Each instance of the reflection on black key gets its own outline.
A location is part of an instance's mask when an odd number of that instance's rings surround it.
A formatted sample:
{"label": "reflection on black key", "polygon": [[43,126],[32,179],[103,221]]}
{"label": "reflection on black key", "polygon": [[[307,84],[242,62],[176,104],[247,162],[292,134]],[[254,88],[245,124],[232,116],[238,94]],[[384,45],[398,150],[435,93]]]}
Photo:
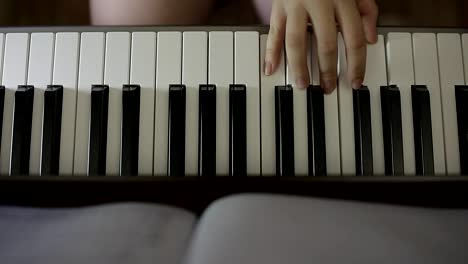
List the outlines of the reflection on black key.
{"label": "reflection on black key", "polygon": [[430,95],[426,85],[412,85],[412,102],[413,120],[414,134],[415,150],[416,172],[417,175],[434,175],[434,170],[433,146],[432,137],[431,110],[430,103]]}
{"label": "reflection on black key", "polygon": [[276,176],[295,176],[294,147],[294,126],[293,119],[294,121],[293,108],[293,89],[291,85],[286,86],[275,86],[275,119],[276,123],[275,127],[276,133]]}
{"label": "reflection on black key", "polygon": [[308,152],[309,158],[308,163],[309,171],[309,175],[314,176],[325,176],[327,172],[326,165],[326,157],[325,134],[324,100],[324,95],[323,90],[320,86],[312,85],[307,88],[307,100],[308,140]]}
{"label": "reflection on black key", "polygon": [[90,143],[89,150],[88,172],[90,176],[97,176],[95,175],[103,176],[106,172],[106,162],[107,140],[108,114],[108,107],[109,87],[106,85],[93,85],[91,93],[91,116],[89,140]]}
{"label": "reflection on black key", "polygon": [[246,148],[246,85],[230,85],[229,106],[230,127],[229,128],[229,145],[230,147],[229,160],[230,158],[229,167],[230,176],[247,176],[246,161],[247,157]]}
{"label": "reflection on black key", "polygon": [[13,127],[11,155],[11,175],[28,175],[29,171],[30,146],[31,140],[32,116],[34,93],[34,87],[27,85],[18,86],[18,88],[15,94]]}
{"label": "reflection on black key", "polygon": [[59,175],[59,170],[60,145],[61,137],[62,109],[63,97],[63,87],[60,85],[49,85],[44,93],[44,101],[42,143],[41,175]]}
{"label": "reflection on black key", "polygon": [[216,85],[200,85],[199,90],[199,163],[198,175],[202,176],[216,176]]}
{"label": "reflection on black key", "polygon": [[382,119],[384,142],[385,173],[387,175],[404,175],[403,143],[402,138],[401,102],[399,88],[393,84],[389,86],[381,86],[381,97]]}
{"label": "reflection on black key", "polygon": [[140,99],[140,85],[124,85],[122,93],[122,116],[121,153],[120,172],[122,176],[138,176],[139,145]]}
{"label": "reflection on black key", "polygon": [[184,85],[170,85],[169,90],[169,109],[168,126],[169,130],[168,135],[168,176],[184,176],[185,172],[185,139],[186,105],[186,89]]}
{"label": "reflection on black key", "polygon": [[370,101],[370,96],[368,88],[366,86],[362,86],[359,90],[353,90],[353,103],[354,119],[355,149],[356,171],[356,175],[362,176],[362,175],[366,176],[373,175],[373,164],[372,141],[371,116]]}
{"label": "reflection on black key", "polygon": [[1,148],[1,140],[2,136],[3,120],[4,104],[5,92],[5,88],[4,86],[0,86],[0,150]]}
{"label": "reflection on black key", "polygon": [[456,105],[457,113],[458,135],[459,143],[460,161],[460,165],[461,175],[468,175],[468,85],[458,85],[455,87]]}

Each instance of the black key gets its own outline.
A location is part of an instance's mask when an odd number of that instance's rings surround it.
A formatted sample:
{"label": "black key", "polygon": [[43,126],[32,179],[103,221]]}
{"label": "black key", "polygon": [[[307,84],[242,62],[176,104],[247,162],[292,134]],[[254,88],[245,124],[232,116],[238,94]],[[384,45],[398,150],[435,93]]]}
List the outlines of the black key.
{"label": "black key", "polygon": [[11,175],[29,175],[30,148],[31,138],[32,118],[32,114],[34,98],[34,87],[27,85],[20,85],[15,93],[13,128],[11,156]]}
{"label": "black key", "polygon": [[456,85],[455,88],[456,105],[457,113],[458,135],[459,143],[460,165],[461,175],[468,175],[468,85]]}
{"label": "black key", "polygon": [[106,162],[107,140],[108,116],[108,109],[109,87],[106,85],[93,85],[91,93],[91,123],[90,121],[89,149],[88,172],[90,176],[104,176],[106,172]]}
{"label": "black key", "polygon": [[186,89],[184,85],[170,85],[169,90],[169,106],[168,129],[169,127],[168,136],[168,176],[184,176],[185,172],[185,133],[186,111]]}
{"label": "black key", "polygon": [[309,171],[309,175],[314,176],[324,176],[327,174],[326,161],[325,128],[324,103],[324,95],[323,90],[320,86],[312,85],[307,88],[307,116],[308,124],[307,122],[308,130],[308,152],[309,158],[308,163]]}
{"label": "black key", "polygon": [[381,86],[381,99],[382,117],[384,149],[385,167],[385,175],[404,175],[404,165],[403,150],[402,131],[401,108],[401,102],[399,88],[393,84],[389,86]]}
{"label": "black key", "polygon": [[229,176],[247,176],[246,159],[247,159],[246,144],[246,85],[230,85],[229,106],[229,115],[230,119],[229,132],[229,144],[230,148],[229,159],[230,159],[229,166]]}
{"label": "black key", "polygon": [[431,116],[430,97],[429,91],[425,85],[412,85],[412,91],[411,89],[412,99],[413,122],[414,132],[415,151],[416,173],[418,175],[434,175],[434,160],[433,153],[432,130]]}
{"label": "black key", "polygon": [[199,163],[198,161],[199,167],[198,172],[200,176],[216,176],[216,85],[200,85],[199,90]]}
{"label": "black key", "polygon": [[41,171],[41,175],[59,175],[59,170],[60,146],[61,136],[62,111],[63,95],[63,86],[59,85],[49,85],[44,93],[43,127],[42,138],[42,148]]}
{"label": "black key", "polygon": [[291,85],[285,86],[275,86],[275,119],[276,123],[275,127],[276,133],[276,172],[277,176],[295,176],[294,146],[294,130],[293,99],[293,89]]}
{"label": "black key", "polygon": [[140,102],[140,85],[124,85],[122,93],[122,118],[121,153],[120,172],[122,176],[138,176],[139,145]]}
{"label": "black key", "polygon": [[4,104],[5,92],[5,88],[4,86],[0,86],[0,150],[1,148],[1,140],[2,136],[3,120]]}
{"label": "black key", "polygon": [[366,86],[362,86],[359,90],[353,90],[353,105],[354,119],[355,151],[356,171],[356,175],[361,176],[366,176],[373,175],[373,163],[371,118],[370,99],[370,94],[368,89]]}

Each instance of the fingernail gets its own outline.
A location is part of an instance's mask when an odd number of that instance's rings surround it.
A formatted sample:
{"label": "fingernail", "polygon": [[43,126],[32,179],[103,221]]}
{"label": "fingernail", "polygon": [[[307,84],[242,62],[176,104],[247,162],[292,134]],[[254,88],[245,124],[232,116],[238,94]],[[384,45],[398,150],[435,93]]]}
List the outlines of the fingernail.
{"label": "fingernail", "polygon": [[269,62],[265,62],[265,68],[264,66],[265,71],[265,75],[269,76],[270,74],[271,76],[272,70],[272,64]]}
{"label": "fingernail", "polygon": [[356,89],[360,89],[362,85],[362,80],[358,79],[355,79],[352,83],[352,88],[358,90]]}
{"label": "fingernail", "polygon": [[335,82],[331,80],[327,80],[326,82],[325,80],[325,89],[327,93],[331,93],[335,88]]}
{"label": "fingernail", "polygon": [[299,89],[305,89],[308,85],[308,81],[304,78],[300,77],[296,80],[296,84]]}

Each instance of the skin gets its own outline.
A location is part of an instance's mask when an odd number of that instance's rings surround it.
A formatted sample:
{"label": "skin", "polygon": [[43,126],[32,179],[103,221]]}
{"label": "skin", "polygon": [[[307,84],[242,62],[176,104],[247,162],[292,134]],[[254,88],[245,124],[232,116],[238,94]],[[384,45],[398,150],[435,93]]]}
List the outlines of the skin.
{"label": "skin", "polygon": [[[347,75],[354,89],[360,88],[364,79],[367,43],[375,43],[377,39],[376,26],[378,10],[375,0],[252,0],[261,18],[265,21],[269,16],[270,24],[270,30],[267,43],[267,50],[265,58],[265,74],[270,75],[277,69],[281,52],[285,48],[296,86],[300,88],[306,88],[309,82],[309,78],[307,66],[307,27],[310,22],[316,35],[320,73],[321,85],[326,93],[330,93],[336,88],[337,78],[337,25],[343,34],[349,68]],[[216,0],[180,0],[176,1],[168,0],[107,0],[90,0],[91,14],[91,22],[95,25],[190,25],[207,23],[211,11]]]}
{"label": "skin", "polygon": [[267,45],[267,51],[265,61],[265,75],[271,75],[278,66],[280,53],[284,45],[288,56],[288,63],[292,70],[296,86],[304,89],[309,83],[307,64],[307,41],[306,28],[309,21],[316,35],[321,84],[326,93],[330,93],[336,88],[337,76],[337,23],[342,32],[346,49],[348,68],[347,76],[354,89],[360,88],[364,79],[366,58],[366,50],[367,42],[375,43],[377,39],[376,25],[378,10],[374,0],[273,0],[270,19],[270,30]]}
{"label": "skin", "polygon": [[198,25],[206,23],[211,11],[212,11],[214,0],[158,0],[90,0],[91,22],[94,25],[190,25]]}

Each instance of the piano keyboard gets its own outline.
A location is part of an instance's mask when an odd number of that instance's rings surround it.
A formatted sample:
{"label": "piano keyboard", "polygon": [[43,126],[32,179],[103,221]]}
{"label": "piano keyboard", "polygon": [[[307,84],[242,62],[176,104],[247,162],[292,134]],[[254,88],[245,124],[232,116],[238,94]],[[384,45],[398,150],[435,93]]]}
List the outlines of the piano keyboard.
{"label": "piano keyboard", "polygon": [[380,28],[377,44],[368,46],[366,79],[361,90],[353,90],[346,78],[347,66],[343,40],[339,35],[339,77],[337,89],[331,95],[324,95],[319,85],[317,52],[312,40],[308,54],[311,85],[305,90],[295,89],[284,53],[279,68],[271,77],[262,73],[268,28],[262,27],[209,28],[193,27],[125,27],[103,28],[76,28],[0,29],[0,114],[1,119],[0,172],[2,176],[28,175],[101,176],[295,176],[468,175],[468,29],[445,30]]}

